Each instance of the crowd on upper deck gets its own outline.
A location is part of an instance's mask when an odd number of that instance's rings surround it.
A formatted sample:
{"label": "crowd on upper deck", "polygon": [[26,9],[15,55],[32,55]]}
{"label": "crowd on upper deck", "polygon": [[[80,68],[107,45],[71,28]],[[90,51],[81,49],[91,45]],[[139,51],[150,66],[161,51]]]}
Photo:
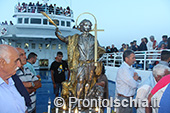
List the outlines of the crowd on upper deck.
{"label": "crowd on upper deck", "polygon": [[68,6],[65,8],[60,7],[55,5],[57,4],[52,4],[48,5],[48,3],[43,3],[45,4],[39,3],[39,2],[38,0],[36,4],[31,2],[28,3],[28,4],[24,2],[23,2],[21,5],[19,1],[18,3],[19,4],[15,6],[16,11],[19,12],[24,12],[22,13],[26,12],[33,13],[37,13],[35,12],[39,13],[42,12],[40,11],[45,12],[49,14],[64,15],[70,17],[72,14],[73,16],[73,13],[69,6]]}
{"label": "crowd on upper deck", "polygon": [[137,41],[135,40],[134,39],[131,43],[130,41],[130,47],[129,44],[127,44],[123,43],[121,48],[119,49],[117,49],[114,45],[113,43],[112,46],[113,47],[107,46],[106,49],[106,53],[120,52],[124,52],[125,50],[130,49],[134,51],[142,51],[153,50],[157,50],[170,49],[170,36],[168,39],[168,35],[164,35],[163,34],[162,39],[158,44],[158,40],[157,42],[152,34],[149,38],[151,40],[147,41],[149,40],[145,37],[141,39],[141,41],[140,45],[137,45]]}

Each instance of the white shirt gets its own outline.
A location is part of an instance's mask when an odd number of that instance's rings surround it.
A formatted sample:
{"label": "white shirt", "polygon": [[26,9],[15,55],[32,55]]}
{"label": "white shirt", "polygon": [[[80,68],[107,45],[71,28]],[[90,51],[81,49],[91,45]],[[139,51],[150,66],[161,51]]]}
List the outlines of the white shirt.
{"label": "white shirt", "polygon": [[[147,49],[150,50],[154,50],[153,47],[153,42],[149,41],[147,44]],[[158,44],[156,40],[156,45],[155,46],[159,45]]]}
{"label": "white shirt", "polygon": [[9,83],[7,84],[0,76],[0,113],[24,113],[26,110],[25,102],[24,99],[17,90],[15,86],[14,87],[14,82],[11,77],[10,79],[9,77],[8,81]]}
{"label": "white shirt", "polygon": [[[138,106],[137,113],[145,113],[145,107],[142,107],[142,100],[147,99],[147,98],[151,91],[152,87],[148,85],[144,84],[146,85],[141,86],[137,91],[136,99],[138,100]],[[140,101],[140,102],[139,103],[139,101]],[[140,104],[140,105],[139,106],[139,104]]]}
{"label": "white shirt", "polygon": [[116,80],[116,89],[117,93],[121,94],[125,96],[133,96],[135,93],[137,88],[138,82],[133,79],[135,78],[133,78],[135,70],[125,62],[120,66],[120,68],[118,70]]}

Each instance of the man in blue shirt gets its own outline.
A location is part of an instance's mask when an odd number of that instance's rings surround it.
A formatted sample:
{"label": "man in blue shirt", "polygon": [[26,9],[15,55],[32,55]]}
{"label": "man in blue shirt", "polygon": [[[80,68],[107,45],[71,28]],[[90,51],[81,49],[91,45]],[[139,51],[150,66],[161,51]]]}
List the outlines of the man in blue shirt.
{"label": "man in blue shirt", "polygon": [[11,76],[15,74],[19,66],[20,68],[19,54],[17,50],[11,46],[3,44],[1,45],[0,46],[0,113],[22,113],[26,112],[26,108],[24,99],[17,90],[14,84],[15,84],[11,77]]}
{"label": "man in blue shirt", "polygon": [[36,76],[37,74],[33,66],[33,63],[34,65],[37,59],[37,54],[36,54],[33,52],[32,52],[28,55],[27,62],[24,66],[24,67],[28,67],[32,73]]}
{"label": "man in blue shirt", "polygon": [[165,46],[166,49],[168,45],[168,39],[167,41],[168,36],[167,35],[163,35],[162,37],[162,41],[160,41],[159,45],[158,43],[158,48],[161,48],[161,45],[164,44],[165,44],[166,48]]}

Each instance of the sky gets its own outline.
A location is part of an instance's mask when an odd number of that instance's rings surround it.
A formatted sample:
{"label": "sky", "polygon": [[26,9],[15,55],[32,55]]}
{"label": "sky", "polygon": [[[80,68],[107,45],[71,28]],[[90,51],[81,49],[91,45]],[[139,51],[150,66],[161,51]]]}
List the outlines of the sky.
{"label": "sky", "polygon": [[[96,17],[97,21],[97,28],[100,29],[104,29],[104,31],[100,31],[97,33],[97,37],[99,42],[101,46],[110,46],[113,44],[119,49],[123,43],[129,44],[132,40],[137,40],[137,44],[141,44],[140,43],[141,38],[146,37],[149,39],[150,35],[154,35],[156,40],[159,42],[162,40],[162,35],[168,35],[170,38],[170,0],[49,0],[48,4],[53,4],[55,3],[59,6],[66,7],[66,6],[70,6],[73,11],[75,20],[80,14],[84,12],[88,12],[92,14]],[[12,17],[14,13],[14,6],[19,2],[25,2],[27,3],[32,2],[36,3],[38,1],[36,0],[1,0],[0,3],[0,22],[2,22],[6,20],[8,21],[12,20]],[[94,26],[94,19],[88,15],[84,15],[82,16],[81,16],[80,20],[85,18],[93,20],[91,20]],[[42,2],[43,4],[43,0],[39,0],[41,4]]]}

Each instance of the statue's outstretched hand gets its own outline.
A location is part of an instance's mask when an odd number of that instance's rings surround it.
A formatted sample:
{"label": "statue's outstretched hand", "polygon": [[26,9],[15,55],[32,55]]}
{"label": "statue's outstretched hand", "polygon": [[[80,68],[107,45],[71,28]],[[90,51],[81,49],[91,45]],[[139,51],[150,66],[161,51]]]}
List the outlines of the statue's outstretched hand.
{"label": "statue's outstretched hand", "polygon": [[58,33],[59,31],[59,29],[57,27],[55,30],[55,33]]}

